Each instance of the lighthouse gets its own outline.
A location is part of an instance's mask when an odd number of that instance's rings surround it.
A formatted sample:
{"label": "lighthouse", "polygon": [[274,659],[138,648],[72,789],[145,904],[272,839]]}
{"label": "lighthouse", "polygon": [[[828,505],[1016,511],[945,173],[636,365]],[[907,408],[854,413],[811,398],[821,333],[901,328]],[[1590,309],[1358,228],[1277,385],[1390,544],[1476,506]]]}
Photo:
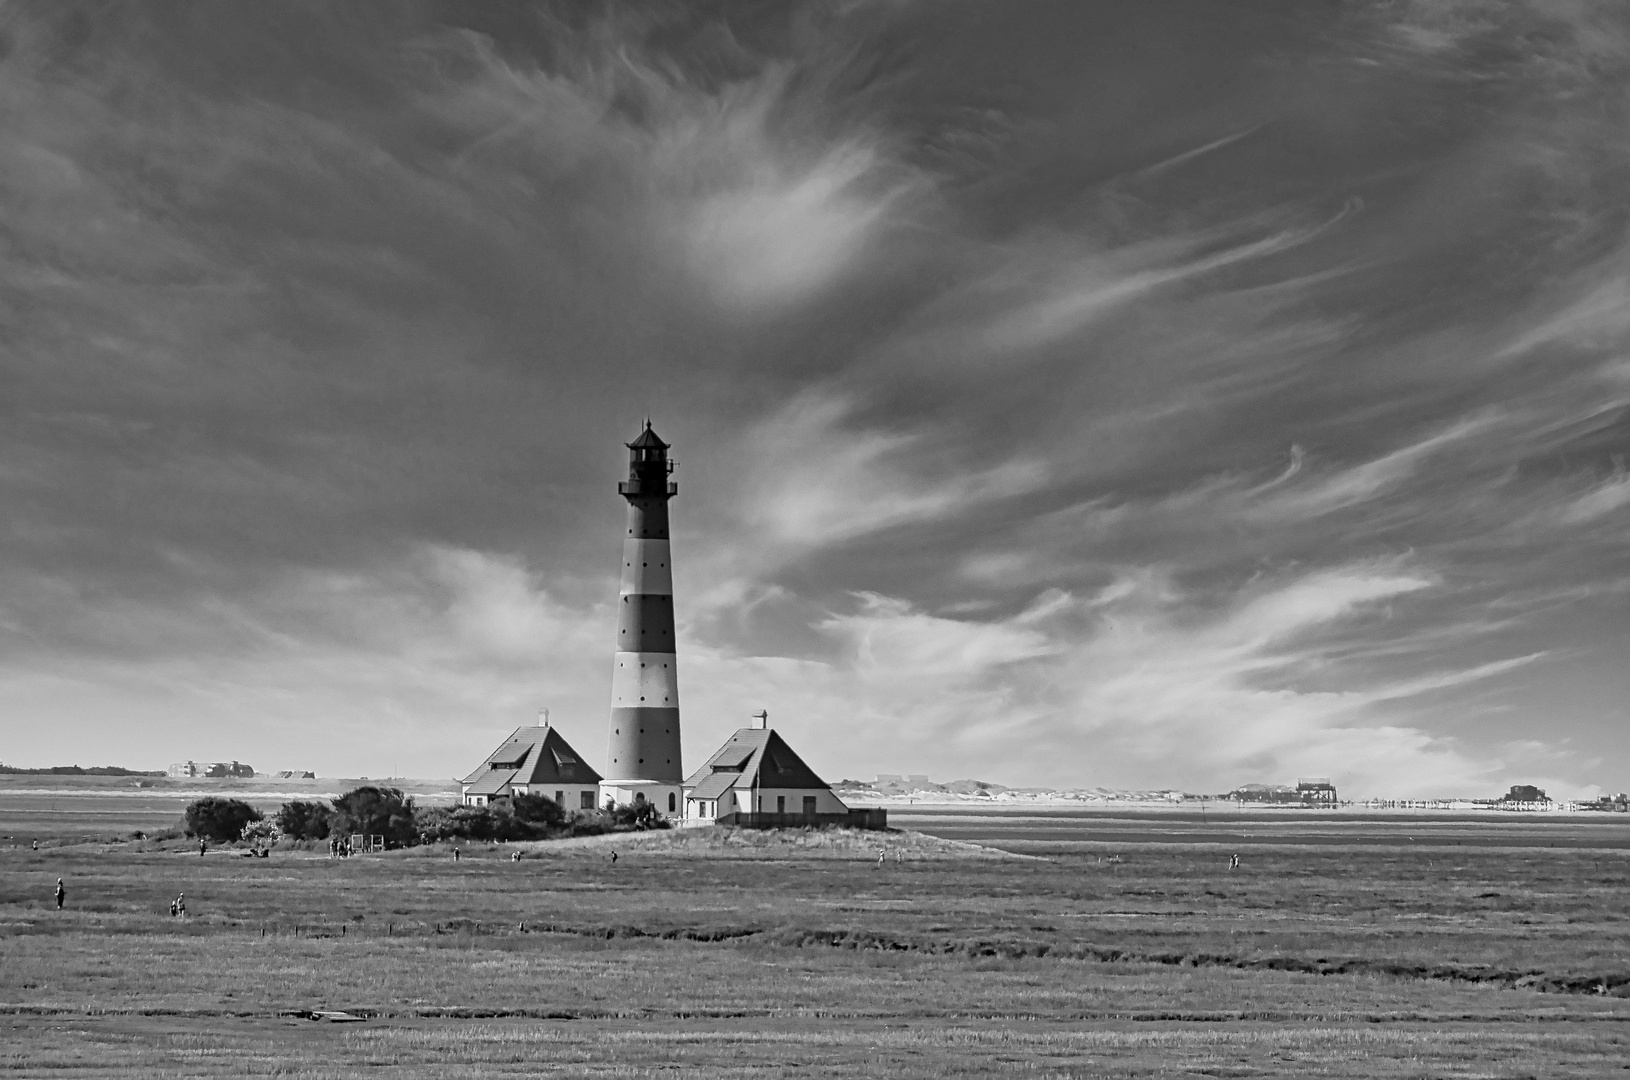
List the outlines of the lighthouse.
{"label": "lighthouse", "polygon": [[613,669],[607,778],[601,784],[601,799],[622,804],[651,803],[660,813],[679,813],[683,775],[668,515],[668,501],[677,493],[666,445],[646,422],[643,432],[628,445],[630,474],[618,487],[628,506],[618,611],[617,642]]}

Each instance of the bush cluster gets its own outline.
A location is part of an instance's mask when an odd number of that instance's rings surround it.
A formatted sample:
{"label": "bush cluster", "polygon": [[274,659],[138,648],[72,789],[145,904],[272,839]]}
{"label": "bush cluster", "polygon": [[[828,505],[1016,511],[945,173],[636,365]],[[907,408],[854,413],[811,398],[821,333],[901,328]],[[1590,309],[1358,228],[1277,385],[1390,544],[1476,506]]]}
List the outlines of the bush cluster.
{"label": "bush cluster", "polygon": [[184,818],[186,835],[220,843],[233,843],[241,839],[245,830],[251,823],[261,820],[262,814],[252,806],[238,799],[207,797],[193,802],[186,809]]}
{"label": "bush cluster", "polygon": [[293,840],[308,841],[326,840],[332,831],[333,809],[318,802],[290,801],[281,807],[276,817],[278,826],[283,835]]}
{"label": "bush cluster", "polygon": [[419,807],[399,789],[367,785],[352,790],[326,804],[314,801],[285,802],[269,822],[257,810],[237,799],[207,798],[195,801],[186,809],[186,835],[228,844],[248,837],[259,840],[323,841],[334,835],[384,836],[389,847],[453,840],[507,842],[669,827],[651,804],[569,813],[553,800],[541,794],[522,795],[487,806]]}

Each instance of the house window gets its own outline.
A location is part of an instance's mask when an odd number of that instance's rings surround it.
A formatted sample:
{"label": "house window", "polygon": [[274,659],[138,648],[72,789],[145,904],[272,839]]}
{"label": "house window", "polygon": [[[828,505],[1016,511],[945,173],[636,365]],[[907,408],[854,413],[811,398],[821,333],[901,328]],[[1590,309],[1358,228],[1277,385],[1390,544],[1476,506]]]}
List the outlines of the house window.
{"label": "house window", "polygon": [[677,807],[676,798],[677,798],[675,793],[670,792],[668,798],[668,811],[671,813],[675,811]]}
{"label": "house window", "polygon": [[784,796],[777,796],[777,807],[776,812],[779,814],[783,814],[786,812],[785,807],[786,800]]}
{"label": "house window", "polygon": [[565,804],[564,792],[558,789],[555,793],[554,800],[557,804],[564,808]]}
{"label": "house window", "polygon": [[594,809],[594,792],[587,790],[580,792],[580,809],[586,810],[590,810]]}
{"label": "house window", "polygon": [[817,798],[814,796],[804,796],[802,800],[803,810],[803,814],[813,817],[817,812]]}

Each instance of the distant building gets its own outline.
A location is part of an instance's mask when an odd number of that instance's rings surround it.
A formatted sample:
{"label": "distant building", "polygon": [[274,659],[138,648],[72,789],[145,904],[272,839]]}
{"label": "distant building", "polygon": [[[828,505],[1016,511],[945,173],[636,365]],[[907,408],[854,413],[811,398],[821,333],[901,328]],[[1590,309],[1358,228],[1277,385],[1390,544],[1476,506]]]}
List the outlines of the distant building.
{"label": "distant building", "polygon": [[288,770],[277,771],[275,775],[277,779],[315,779],[315,773],[310,771]]}
{"label": "distant building", "polygon": [[255,774],[253,767],[235,760],[229,763],[218,762],[210,763],[201,763],[190,760],[170,765],[167,770],[167,776],[174,778],[252,778]]}
{"label": "distant building", "polygon": [[601,778],[548,722],[544,713],[539,725],[518,728],[471,774],[462,781],[461,803],[468,806],[483,806],[518,795],[541,794],[553,799],[566,810],[590,810],[596,807]]}
{"label": "distant building", "polygon": [[1229,793],[1228,798],[1235,801],[1280,804],[1298,804],[1302,801],[1301,796],[1297,789],[1284,785],[1244,784]]}
{"label": "distant building", "polygon": [[692,822],[713,822],[740,814],[774,814],[800,819],[781,822],[787,824],[817,824],[819,815],[848,815],[849,809],[768,724],[767,713],[757,715],[753,727],[740,729],[695,773],[685,781],[685,819]]}
{"label": "distant building", "polygon": [[1296,789],[1300,800],[1304,805],[1319,808],[1334,808],[1337,804],[1337,790],[1328,778],[1300,778]]}
{"label": "distant building", "polygon": [[1544,790],[1532,785],[1514,785],[1509,790],[1507,794],[1501,797],[1500,801],[1510,803],[1546,803],[1551,801]]}

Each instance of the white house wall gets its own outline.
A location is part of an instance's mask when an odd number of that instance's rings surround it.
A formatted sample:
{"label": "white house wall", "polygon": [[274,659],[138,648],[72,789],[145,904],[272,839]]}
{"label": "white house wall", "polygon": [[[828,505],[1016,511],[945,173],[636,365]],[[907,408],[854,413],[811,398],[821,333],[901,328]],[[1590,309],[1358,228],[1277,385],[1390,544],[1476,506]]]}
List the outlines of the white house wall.
{"label": "white house wall", "polygon": [[[786,798],[784,813],[803,814],[803,798],[813,796],[816,800],[815,812],[819,814],[846,814],[849,808],[828,789],[784,789],[762,788],[755,793],[750,791],[727,791],[717,800],[686,799],[686,819],[711,820],[736,812],[762,813],[777,813],[777,797]],[[716,803],[716,808],[707,813],[703,812],[702,802]],[[739,795],[739,803],[733,803],[732,798]],[[756,794],[758,802],[749,805]]]}
{"label": "white house wall", "polygon": [[796,814],[803,812],[803,798],[810,796],[816,797],[816,814],[839,814],[848,812],[848,807],[835,796],[830,789],[811,789],[807,788],[789,789],[759,788],[756,793],[758,804],[743,809],[757,813],[777,813],[777,796],[786,797],[785,813]]}

